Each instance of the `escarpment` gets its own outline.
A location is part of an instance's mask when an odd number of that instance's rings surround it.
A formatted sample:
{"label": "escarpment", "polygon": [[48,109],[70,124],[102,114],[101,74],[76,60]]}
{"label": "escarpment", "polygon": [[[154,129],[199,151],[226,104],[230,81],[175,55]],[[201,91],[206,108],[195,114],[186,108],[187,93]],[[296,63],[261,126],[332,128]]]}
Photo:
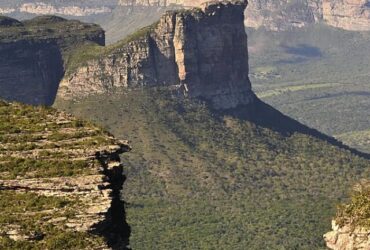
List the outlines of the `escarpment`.
{"label": "escarpment", "polygon": [[71,249],[106,249],[110,247],[117,249],[125,249],[128,245],[130,230],[125,220],[124,207],[120,197],[124,177],[119,155],[130,150],[130,146],[124,141],[120,141],[90,123],[79,120],[62,112],[58,112],[53,109],[0,102],[0,109],[0,206],[2,210],[0,217],[0,249],[7,249]]}
{"label": "escarpment", "polygon": [[323,0],[323,18],[325,22],[332,26],[342,28],[347,30],[368,31],[370,30],[370,0]]}
{"label": "escarpment", "polygon": [[46,16],[36,18],[22,22],[10,18],[4,17],[0,17],[0,97],[10,101],[18,101],[31,104],[51,105],[54,101],[58,87],[64,73],[64,60],[69,51],[82,44],[91,43],[104,45],[104,32],[99,26],[90,24],[85,24],[78,21],[68,21],[60,17]]}
{"label": "escarpment", "polygon": [[168,12],[155,24],[138,32],[125,40],[107,48],[99,48],[103,51],[93,59],[82,62],[77,62],[78,67],[69,71],[61,83],[58,93],[58,97],[64,99],[71,99],[83,97],[92,94],[115,91],[142,86],[168,87],[184,96],[201,98],[211,103],[214,108],[221,109],[233,108],[239,105],[252,103],[254,97],[248,77],[248,62],[247,39],[243,23],[246,3],[241,1],[226,2],[206,3],[202,9],[194,9],[190,11],[174,11]]}
{"label": "escarpment", "polygon": [[[279,31],[302,27],[312,24],[323,22],[331,26],[355,31],[370,30],[369,4],[369,0],[250,0],[246,12],[245,26],[257,28],[262,27],[271,30]],[[120,0],[98,1],[93,0],[80,2],[76,0],[64,1],[46,1],[40,0],[34,3],[24,2],[19,0],[15,0],[10,2],[0,3],[0,14],[10,14],[16,16],[20,13],[30,15],[49,15],[53,14],[71,16],[79,18],[83,20],[91,16],[103,15],[102,19],[96,18],[97,22],[103,25],[110,36],[108,40],[117,40],[118,35],[114,28],[120,23],[133,25],[138,28],[153,20],[146,15],[156,16],[166,10],[171,9],[198,7],[209,0]],[[124,27],[121,36],[126,35],[130,28]],[[137,22],[132,24],[131,20],[136,20]]]}

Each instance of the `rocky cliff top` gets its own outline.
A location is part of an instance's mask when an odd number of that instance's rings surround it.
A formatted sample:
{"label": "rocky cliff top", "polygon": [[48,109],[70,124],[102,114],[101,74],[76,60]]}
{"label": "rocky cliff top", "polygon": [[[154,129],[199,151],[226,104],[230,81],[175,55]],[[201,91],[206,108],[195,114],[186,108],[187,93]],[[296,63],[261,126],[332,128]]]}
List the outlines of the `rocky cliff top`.
{"label": "rocky cliff top", "polygon": [[[118,141],[102,129],[91,124],[50,108],[25,106],[20,104],[0,102],[0,203],[1,211],[0,218],[0,249],[35,249],[99,249],[107,247],[107,241],[111,239],[104,234],[112,232],[106,228],[108,223],[112,227],[118,223],[124,224],[124,217],[118,218],[113,218],[111,212],[113,199],[117,199],[123,182],[122,168],[118,155],[131,149],[125,141]],[[124,247],[125,232],[121,231],[113,234]]]}
{"label": "rocky cliff top", "polygon": [[332,231],[324,235],[328,248],[335,250],[350,249],[366,250],[370,248],[370,181],[365,180],[355,186],[350,202],[339,206],[336,218],[332,221]]}
{"label": "rocky cliff top", "polygon": [[105,44],[105,37],[104,32],[100,26],[95,24],[88,24],[75,20],[69,20],[56,16],[41,16],[21,22],[12,18],[4,17],[0,17],[0,43],[9,43],[21,40],[47,40],[60,42],[65,48],[69,46],[84,42],[89,41],[103,45]]}

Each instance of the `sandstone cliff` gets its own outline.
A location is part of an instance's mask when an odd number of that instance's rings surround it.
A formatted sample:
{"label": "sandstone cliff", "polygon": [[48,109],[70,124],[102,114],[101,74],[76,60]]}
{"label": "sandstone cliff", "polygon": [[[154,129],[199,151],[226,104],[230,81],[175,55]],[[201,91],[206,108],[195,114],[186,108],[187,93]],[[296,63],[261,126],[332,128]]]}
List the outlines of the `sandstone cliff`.
{"label": "sandstone cliff", "polygon": [[279,31],[280,30],[287,30],[293,27],[301,27],[313,23],[324,22],[331,26],[349,30],[370,30],[370,2],[367,0],[296,0],[292,1],[282,0],[278,1],[272,0],[255,0],[250,2],[250,6],[247,12],[246,26],[258,28],[259,27],[264,27],[268,29]]}
{"label": "sandstone cliff", "polygon": [[363,182],[355,186],[354,193],[352,196],[351,201],[347,204],[340,206],[336,218],[332,222],[332,227],[333,231],[327,233],[324,236],[328,248],[335,250],[366,250],[370,249],[370,181],[363,181]]}
{"label": "sandstone cliff", "polygon": [[114,246],[118,249],[124,249],[128,244],[129,228],[125,221],[123,202],[120,199],[120,191],[124,182],[123,169],[118,155],[131,149],[126,142],[117,140],[99,128],[89,123],[81,121],[67,114],[46,108],[37,108],[16,104],[8,104],[0,101],[0,198],[0,206],[2,210],[0,217],[0,249],[72,249],[106,249]]}
{"label": "sandstone cliff", "polygon": [[244,30],[243,20],[246,3],[239,1],[227,2],[215,2],[203,5],[203,9],[194,9],[190,11],[172,11],[165,14],[157,24],[142,30],[118,44],[105,49],[94,59],[79,63],[81,66],[69,71],[61,83],[58,93],[58,97],[64,99],[71,99],[83,97],[92,94],[123,90],[140,86],[147,86],[158,87],[165,86],[185,96],[201,98],[209,102],[217,109],[226,109],[233,108],[239,105],[252,103],[254,98],[248,76],[248,65],[247,36]]}
{"label": "sandstone cliff", "polygon": [[60,80],[62,79],[64,72],[64,61],[63,56],[71,49],[81,44],[90,43],[95,43],[104,45],[105,41],[104,36],[104,31],[96,25],[90,25],[82,23],[78,21],[68,21],[58,17],[47,16],[45,17],[38,17],[31,20],[24,21],[23,23],[13,19],[4,17],[0,17],[0,97],[9,100],[14,100],[32,104],[38,104],[51,105],[54,101]]}
{"label": "sandstone cliff", "polygon": [[[250,0],[246,15],[248,17],[245,21],[246,26],[255,28],[262,27],[272,30],[287,30],[292,28],[305,26],[313,23],[324,22],[332,26],[350,30],[370,30],[370,20],[369,13],[370,5],[369,0]],[[18,1],[0,4],[0,14],[5,14],[26,13],[36,15],[45,14],[49,15],[54,14],[80,17],[81,18],[94,15],[108,14],[112,17],[105,16],[101,19],[96,20],[103,25],[106,30],[111,30],[110,24],[115,26],[116,22],[106,22],[107,18],[120,18],[121,22],[130,23],[131,18],[127,16],[138,16],[142,19],[152,20],[140,14],[142,12],[156,16],[166,9],[171,8],[198,7],[207,0],[114,0],[101,2],[93,0],[83,2],[74,0],[60,2],[56,1]],[[137,23],[142,23],[138,19]],[[134,9],[139,10],[135,12]]]}
{"label": "sandstone cliff", "polygon": [[332,26],[341,28],[349,30],[366,31],[370,30],[370,0],[324,0],[323,3],[323,18],[325,22]]}

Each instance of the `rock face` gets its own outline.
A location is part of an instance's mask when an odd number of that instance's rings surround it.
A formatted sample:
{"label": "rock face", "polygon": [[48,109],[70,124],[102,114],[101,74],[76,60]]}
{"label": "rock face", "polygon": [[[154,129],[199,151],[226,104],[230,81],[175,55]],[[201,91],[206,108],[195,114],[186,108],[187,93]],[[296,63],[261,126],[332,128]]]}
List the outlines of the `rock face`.
{"label": "rock face", "polygon": [[50,17],[40,17],[29,20],[22,23],[16,20],[8,18],[0,18],[0,97],[10,101],[18,101],[33,104],[51,105],[54,101],[58,87],[64,73],[64,62],[63,55],[76,46],[87,43],[95,43],[104,45],[104,31],[96,25],[89,25],[81,23],[78,21],[68,21],[61,18],[49,16]]}
{"label": "rock face", "polygon": [[63,75],[63,62],[60,48],[55,44],[42,41],[37,42],[27,41],[17,41],[19,42],[4,43],[0,45],[0,96],[5,99],[10,100],[16,100],[31,104],[41,104],[52,105],[57,91],[59,82]]}
{"label": "rock face", "polygon": [[250,104],[254,98],[248,76],[248,65],[247,36],[244,30],[243,22],[244,18],[243,13],[246,7],[246,3],[239,1],[232,2],[211,3],[204,5],[202,10],[196,9],[189,11],[172,11],[164,15],[157,24],[146,31],[140,31],[135,38],[96,59],[85,62],[83,66],[66,76],[61,83],[57,96],[63,99],[68,99],[130,87],[145,86],[165,86],[173,89],[186,96],[202,98],[209,102],[217,109],[224,109],[233,108],[241,104]]}
{"label": "rock face", "polygon": [[323,21],[329,25],[343,29],[359,31],[370,30],[370,2],[367,0],[295,0],[291,1],[283,0],[278,1],[270,0],[252,0],[247,13],[246,26],[258,28],[259,27],[264,27],[268,29],[277,31],[290,29],[294,27],[302,27],[309,24],[321,22]]}
{"label": "rock face", "polygon": [[338,250],[366,250],[370,249],[370,226],[369,222],[370,218],[370,180],[363,180],[354,187],[354,188],[350,203],[339,206],[336,218],[332,222],[332,231],[325,234],[324,238],[329,249]]}
{"label": "rock face", "polygon": [[291,1],[285,0],[276,1],[272,0],[256,0],[251,2],[246,14],[247,18],[245,22],[246,26],[255,28],[264,27],[267,29],[277,31],[290,29],[296,27],[302,27],[308,24],[311,24],[321,20],[323,16],[320,14],[321,8],[320,0],[295,0]]}
{"label": "rock face", "polygon": [[361,228],[356,228],[354,229],[347,225],[342,227],[338,226],[334,220],[332,226],[333,231],[330,232],[324,235],[324,238],[329,249],[338,250],[366,250],[370,249],[370,230]]}
{"label": "rock face", "polygon": [[365,31],[370,30],[370,0],[323,0],[323,18],[327,24],[349,30]]}
{"label": "rock face", "polygon": [[92,15],[104,14],[111,13],[112,9],[106,6],[98,7],[92,8],[94,7],[74,6],[76,5],[68,6],[53,6],[53,5],[40,2],[36,3],[25,3],[19,7],[19,11],[21,12],[39,15],[56,15],[75,16],[80,17]]}
{"label": "rock face", "polygon": [[[0,119],[2,126],[0,130],[1,143],[0,148],[0,198],[6,200],[15,199],[17,203],[15,208],[22,211],[13,211],[12,204],[2,203],[2,210],[0,228],[0,249],[14,249],[13,245],[6,245],[4,239],[8,239],[26,244],[29,249],[50,249],[49,242],[54,242],[56,237],[61,237],[68,232],[84,234],[83,245],[75,249],[108,249],[112,247],[116,249],[124,249],[128,244],[129,228],[125,221],[124,207],[120,195],[124,180],[123,171],[119,156],[123,153],[129,151],[130,147],[126,141],[120,141],[93,125],[52,109],[39,107],[38,108],[15,104],[0,103]],[[20,197],[29,198],[32,205],[24,206]],[[51,205],[50,209],[46,209],[43,200],[58,202]],[[59,245],[58,249],[68,249],[68,246]],[[102,241],[94,235],[101,237]]]}

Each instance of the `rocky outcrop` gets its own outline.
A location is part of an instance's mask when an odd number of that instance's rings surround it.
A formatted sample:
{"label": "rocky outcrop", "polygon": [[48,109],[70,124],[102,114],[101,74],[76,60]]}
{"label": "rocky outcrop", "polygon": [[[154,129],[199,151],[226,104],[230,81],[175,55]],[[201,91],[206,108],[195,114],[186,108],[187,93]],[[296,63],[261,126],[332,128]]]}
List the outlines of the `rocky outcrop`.
{"label": "rocky outcrop", "polygon": [[[18,104],[8,104],[1,102],[0,107],[1,112],[0,119],[2,126],[0,130],[1,143],[0,148],[0,199],[11,199],[15,197],[32,195],[31,205],[23,207],[20,213],[7,208],[12,204],[2,207],[0,226],[0,248],[6,248],[4,239],[8,238],[13,241],[28,242],[34,248],[48,249],[48,241],[54,242],[58,234],[63,235],[67,232],[76,232],[85,233],[87,238],[83,239],[86,249],[106,249],[110,247],[117,249],[124,249],[128,246],[129,228],[125,221],[124,206],[120,196],[124,181],[123,168],[120,161],[120,154],[129,151],[130,147],[127,142],[117,140],[107,133],[91,124],[78,120],[67,114],[50,109],[29,107]],[[44,208],[43,200],[57,201],[65,205],[52,205],[49,210]],[[8,123],[19,129],[17,133],[13,133],[9,128]],[[34,224],[24,225],[22,217],[26,217]],[[98,240],[94,235],[101,237],[106,241]],[[39,237],[35,239],[35,231]],[[24,205],[20,200],[19,206]],[[59,249],[65,249],[59,245]]]}
{"label": "rocky outcrop", "polygon": [[267,29],[277,31],[290,29],[296,27],[300,28],[318,21],[322,19],[320,14],[321,4],[317,1],[296,0],[292,1],[284,0],[277,1],[271,0],[254,0],[256,1],[251,1],[246,14],[247,17],[245,22],[246,26],[256,28],[263,27]]}
{"label": "rocky outcrop", "polygon": [[68,21],[58,17],[47,16],[45,17],[39,17],[26,21],[22,23],[16,20],[4,17],[0,18],[0,97],[10,101],[18,101],[31,104],[36,104],[51,105],[54,101],[58,87],[64,73],[64,56],[70,50],[77,46],[87,43],[96,43],[101,45],[105,44],[104,31],[96,25],[92,25],[84,24],[78,21]]}
{"label": "rocky outcrop", "polygon": [[370,249],[370,230],[363,228],[359,227],[354,229],[352,226],[346,225],[341,227],[337,225],[335,221],[332,221],[332,231],[324,235],[324,238],[329,249],[338,250],[366,250]]}
{"label": "rocky outcrop", "polygon": [[367,180],[363,180],[354,187],[354,192],[349,203],[339,206],[336,218],[332,222],[332,231],[325,234],[324,238],[329,249],[338,250],[366,250],[370,249],[370,182]]}
{"label": "rocky outcrop", "polygon": [[370,30],[370,0],[323,0],[323,18],[325,22],[332,26],[342,28],[347,30],[351,30],[364,31]]}
{"label": "rocky outcrop", "polygon": [[248,65],[247,36],[245,32],[243,23],[244,17],[243,13],[246,7],[246,3],[241,1],[226,2],[214,2],[203,5],[203,9],[194,9],[190,11],[172,11],[165,14],[156,25],[140,31],[128,40],[114,45],[114,49],[103,53],[96,59],[83,62],[82,66],[71,72],[61,81],[58,97],[64,99],[78,98],[92,94],[121,90],[141,86],[168,87],[185,96],[200,98],[210,102],[217,109],[230,109],[242,104],[250,104],[254,98],[248,76]]}
{"label": "rocky outcrop", "polygon": [[292,1],[282,0],[278,1],[270,0],[256,0],[250,1],[250,5],[247,12],[246,26],[255,28],[264,27],[268,29],[277,31],[282,30],[288,30],[295,27],[301,27],[315,23],[324,22],[331,26],[337,27],[342,29],[359,31],[362,30],[370,30],[370,2],[367,0],[296,0]]}
{"label": "rocky outcrop", "polygon": [[112,9],[106,6],[96,7],[85,7],[77,6],[71,5],[73,6],[53,6],[53,5],[41,2],[35,3],[27,3],[23,4],[19,7],[18,11],[32,14],[41,15],[57,15],[72,16],[81,17],[93,15],[112,13]]}

